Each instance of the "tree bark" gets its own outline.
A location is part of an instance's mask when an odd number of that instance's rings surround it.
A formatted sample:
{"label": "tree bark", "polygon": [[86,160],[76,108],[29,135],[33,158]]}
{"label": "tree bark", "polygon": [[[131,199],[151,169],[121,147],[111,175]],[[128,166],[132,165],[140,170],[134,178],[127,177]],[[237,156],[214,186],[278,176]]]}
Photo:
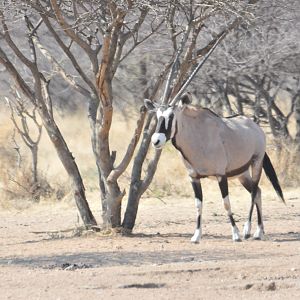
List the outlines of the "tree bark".
{"label": "tree bark", "polygon": [[53,144],[62,163],[72,182],[72,187],[75,200],[78,209],[82,220],[85,226],[88,227],[95,225],[98,225],[89,207],[85,194],[85,190],[80,173],[74,158],[69,150],[67,145],[60,131],[55,122],[48,114],[43,107],[39,107],[39,112],[46,130],[50,139]]}
{"label": "tree bark", "polygon": [[134,227],[138,209],[140,197],[141,197],[143,192],[141,188],[143,183],[141,178],[143,165],[147,154],[150,143],[151,138],[154,128],[151,124],[152,116],[148,116],[148,119],[145,126],[143,137],[139,150],[134,160],[134,163],[132,169],[131,179],[127,205],[122,225],[122,227],[131,231]]}
{"label": "tree bark", "polygon": [[300,96],[298,96],[295,102],[295,111],[296,129],[295,141],[296,143],[298,152],[300,152]]}
{"label": "tree bark", "polygon": [[38,173],[37,169],[38,159],[38,147],[37,145],[33,145],[30,149],[31,150],[32,160],[32,172],[33,184],[36,184],[38,181]]}

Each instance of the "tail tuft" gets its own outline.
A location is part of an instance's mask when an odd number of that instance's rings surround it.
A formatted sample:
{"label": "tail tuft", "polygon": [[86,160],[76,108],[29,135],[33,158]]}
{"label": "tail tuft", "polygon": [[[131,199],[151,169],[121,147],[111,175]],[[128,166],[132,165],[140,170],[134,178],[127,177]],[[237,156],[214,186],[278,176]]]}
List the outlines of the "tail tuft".
{"label": "tail tuft", "polygon": [[272,184],[276,192],[283,202],[285,203],[285,201],[281,187],[279,183],[278,178],[275,171],[270,159],[266,152],[263,161],[263,168],[268,178]]}

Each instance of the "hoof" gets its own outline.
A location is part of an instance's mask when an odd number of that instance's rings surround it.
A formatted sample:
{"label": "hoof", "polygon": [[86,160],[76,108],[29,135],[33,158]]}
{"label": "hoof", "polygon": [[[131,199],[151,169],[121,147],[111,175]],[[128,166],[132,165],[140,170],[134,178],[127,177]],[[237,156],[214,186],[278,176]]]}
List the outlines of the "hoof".
{"label": "hoof", "polygon": [[241,238],[236,238],[238,239],[233,239],[234,242],[242,242]]}
{"label": "hoof", "polygon": [[235,242],[240,242],[241,240],[238,228],[235,226],[233,227],[232,228],[232,240]]}
{"label": "hoof", "polygon": [[197,229],[196,230],[192,238],[191,237],[191,242],[195,244],[199,243],[199,242],[201,239],[201,230]]}
{"label": "hoof", "polygon": [[192,237],[191,242],[191,243],[195,244],[199,244],[199,240],[194,240]]}
{"label": "hoof", "polygon": [[253,236],[253,239],[256,240],[263,240],[264,236],[264,232],[263,228],[258,227],[256,231]]}
{"label": "hoof", "polygon": [[251,234],[251,222],[247,221],[244,226],[243,231],[243,235],[244,239],[246,239],[250,238]]}

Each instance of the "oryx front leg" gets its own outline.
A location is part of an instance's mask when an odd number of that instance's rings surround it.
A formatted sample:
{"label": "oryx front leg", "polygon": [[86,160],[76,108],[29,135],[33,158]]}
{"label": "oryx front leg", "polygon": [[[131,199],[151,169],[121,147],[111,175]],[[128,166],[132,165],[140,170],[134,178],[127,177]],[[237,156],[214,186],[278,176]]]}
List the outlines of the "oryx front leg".
{"label": "oryx front leg", "polygon": [[195,205],[197,210],[196,225],[196,229],[194,234],[192,238],[191,237],[191,242],[195,243],[199,243],[202,233],[202,222],[201,218],[202,214],[202,203],[203,199],[202,194],[202,190],[201,186],[200,181],[192,178],[191,181],[195,197]]}
{"label": "oryx front leg", "polygon": [[231,211],[231,207],[228,194],[228,183],[227,178],[226,176],[225,176],[218,177],[218,179],[219,185],[222,195],[224,207],[226,211],[230,221],[232,228],[232,237],[233,241],[241,241],[238,228],[237,227]]}

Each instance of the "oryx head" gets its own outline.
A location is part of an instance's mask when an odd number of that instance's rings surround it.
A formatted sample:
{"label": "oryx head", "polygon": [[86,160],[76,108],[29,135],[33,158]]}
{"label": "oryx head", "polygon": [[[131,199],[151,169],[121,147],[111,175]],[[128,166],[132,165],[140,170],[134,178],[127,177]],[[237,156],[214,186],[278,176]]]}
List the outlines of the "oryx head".
{"label": "oryx head", "polygon": [[147,99],[144,100],[144,104],[149,111],[156,112],[157,124],[155,131],[151,138],[152,146],[158,149],[163,147],[167,141],[173,138],[175,134],[176,128],[176,116],[175,112],[177,112],[183,109],[184,105],[191,103],[191,98],[189,94],[184,94],[181,98],[177,103],[173,103],[168,105],[160,105]]}
{"label": "oryx head", "polygon": [[151,101],[146,99],[144,102],[147,109],[151,111],[155,111],[157,119],[157,126],[155,132],[152,136],[151,141],[153,146],[158,149],[163,147],[167,141],[173,138],[175,134],[176,126],[176,116],[175,112],[186,104],[191,102],[190,94],[183,94],[189,84],[199,70],[217,46],[227,33],[225,29],[218,37],[213,45],[200,62],[195,65],[191,74],[183,84],[178,92],[172,99],[170,102],[167,101],[170,94],[171,88],[170,89],[171,82],[174,77],[175,72],[178,61],[183,48],[179,48],[177,52],[173,63],[167,79],[166,85],[163,96],[161,102],[161,106]]}

